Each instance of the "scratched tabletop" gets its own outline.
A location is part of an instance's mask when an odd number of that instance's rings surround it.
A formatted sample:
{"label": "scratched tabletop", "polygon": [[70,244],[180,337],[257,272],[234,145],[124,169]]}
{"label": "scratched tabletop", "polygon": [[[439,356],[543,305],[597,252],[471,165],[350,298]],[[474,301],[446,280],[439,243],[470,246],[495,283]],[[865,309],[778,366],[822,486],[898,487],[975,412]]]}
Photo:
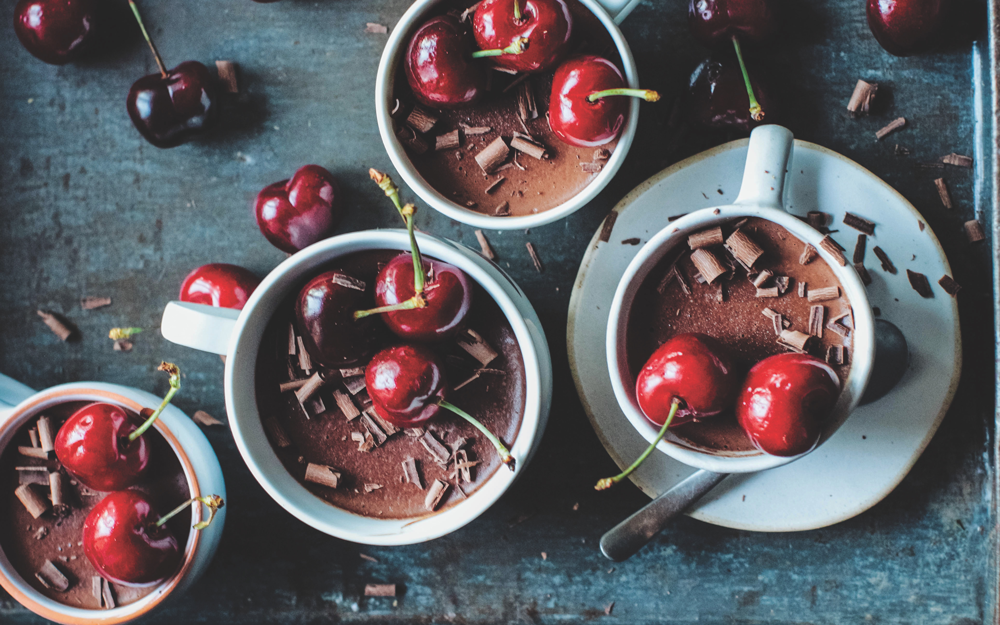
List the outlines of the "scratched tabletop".
{"label": "scratched tabletop", "polygon": [[[695,64],[708,53],[686,30],[686,1],[646,0],[621,26],[637,60],[642,84],[666,94],[661,104],[643,104],[636,142],[615,180],[586,208],[555,224],[526,231],[486,232],[502,265],[528,294],[543,322],[554,360],[555,392],[551,419],[539,452],[521,480],[489,511],[460,531],[430,543],[392,549],[360,546],[329,537],[301,524],[272,501],[250,475],[225,426],[206,429],[227,478],[229,512],[223,540],[211,568],[195,589],[145,618],[143,623],[577,623],[981,623],[995,620],[996,587],[993,428],[992,239],[970,246],[961,225],[976,214],[992,230],[993,115],[986,2],[974,2],[981,31],[959,32],[934,53],[904,59],[891,57],[875,43],[865,21],[863,0],[800,0],[786,3],[782,38],[768,48],[749,50],[750,62],[770,75],[787,124],[798,137],[841,152],[886,180],[912,202],[941,239],[959,283],[965,357],[962,383],[944,424],[907,478],[884,501],[854,519],[814,532],[771,534],[736,531],[681,517],[632,560],[613,565],[597,551],[601,534],[649,500],[629,482],[605,494],[591,489],[596,479],[618,472],[585,419],[566,361],[565,331],[571,286],[589,239],[610,209],[632,188],[667,165],[738,136],[701,130],[670,114]],[[190,414],[199,408],[225,420],[220,358],[170,344],[158,335],[160,313],[190,269],[210,261],[241,264],[263,276],[285,257],[260,235],[249,207],[257,191],[309,162],[326,166],[341,181],[348,211],[339,233],[397,225],[398,218],[365,173],[370,166],[392,170],[377,132],[373,82],[386,35],[366,31],[366,23],[393,26],[409,4],[404,0],[285,0],[270,5],[241,0],[141,2],[144,17],[169,68],[187,59],[236,62],[241,93],[228,99],[222,126],[202,140],[166,151],[150,146],[133,130],[124,106],[131,82],[156,68],[122,0],[112,0],[123,15],[104,48],[85,61],[57,68],[30,57],[4,25],[0,55],[0,371],[38,389],[70,381],[111,381],[162,394],[167,382],[155,369],[161,359],[179,363],[186,375],[175,403]],[[418,215],[418,228],[477,247],[473,229],[426,209]],[[844,108],[859,77],[881,84],[872,117],[853,120]],[[36,308],[64,314],[80,332],[64,344],[36,317]],[[114,352],[106,332],[114,326],[143,326],[131,353]],[[926,170],[917,165],[952,152],[974,156],[974,169]],[[41,621],[0,591],[0,623],[27,624]],[[397,598],[364,597],[367,583],[396,583]],[[908,127],[876,143],[873,132],[902,115]],[[944,210],[932,179],[945,176],[956,208]],[[109,296],[114,304],[97,310],[80,310],[81,296]],[[525,249],[526,241],[538,248],[545,269],[538,273]],[[0,17],[12,15],[15,0],[0,0]]]}

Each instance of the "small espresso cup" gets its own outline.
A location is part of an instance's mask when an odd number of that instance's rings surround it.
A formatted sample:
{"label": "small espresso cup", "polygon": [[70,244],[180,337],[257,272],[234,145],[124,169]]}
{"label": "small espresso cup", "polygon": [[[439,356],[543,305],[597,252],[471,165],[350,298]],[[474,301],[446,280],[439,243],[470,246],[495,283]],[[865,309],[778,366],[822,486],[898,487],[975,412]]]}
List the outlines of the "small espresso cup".
{"label": "small espresso cup", "polygon": [[[820,439],[820,445],[839,428],[859,403],[871,372],[874,358],[874,318],[863,283],[851,265],[843,266],[819,244],[825,235],[784,210],[782,201],[786,170],[793,148],[793,135],[787,128],[772,125],[759,127],[751,134],[743,181],[739,195],[732,205],[697,210],[673,222],[655,235],[643,246],[625,270],[612,301],[606,338],[609,373],[618,403],[634,428],[649,442],[655,441],[659,429],[645,417],[636,400],[635,377],[629,367],[626,351],[627,326],[633,304],[640,286],[662,259],[676,246],[686,244],[688,235],[709,227],[744,217],[757,217],[780,225],[801,241],[815,247],[837,277],[852,308],[855,328],[852,332],[851,368]],[[694,467],[720,473],[747,473],[778,467],[802,456],[782,457],[765,454],[758,450],[736,453],[715,451],[691,446],[669,432],[656,448],[679,461]]]}
{"label": "small espresso cup", "polygon": [[[150,613],[171,596],[176,596],[193,586],[208,568],[221,539],[226,513],[225,507],[218,511],[211,525],[202,530],[190,532],[183,553],[182,565],[174,575],[157,586],[152,593],[133,603],[106,610],[95,610],[69,606],[53,600],[38,591],[18,573],[0,547],[0,584],[20,604],[44,618],[67,625],[111,625],[128,622]],[[143,391],[115,384],[82,382],[59,385],[37,393],[28,387],[0,373],[0,452],[10,445],[16,432],[26,423],[39,417],[48,409],[67,402],[108,402],[138,413],[144,408],[155,409],[163,399]],[[177,407],[169,404],[153,426],[176,454],[188,483],[191,497],[213,494],[226,498],[225,484],[219,462],[208,440],[195,423]],[[192,524],[203,521],[205,513],[202,506],[192,507]],[[79,585],[90,580],[74,580]]]}
{"label": "small espresso cup", "polygon": [[[571,214],[590,202],[607,186],[624,161],[635,135],[640,107],[638,98],[630,98],[628,117],[616,147],[605,165],[589,184],[573,197],[560,205],[533,215],[504,217],[479,213],[455,201],[426,182],[412,162],[404,146],[396,134],[391,112],[396,104],[394,90],[409,40],[420,25],[432,16],[444,11],[445,0],[415,0],[393,29],[382,54],[377,73],[375,88],[375,110],[381,138],[392,163],[410,188],[429,206],[451,218],[474,227],[497,230],[530,228],[553,222]],[[608,32],[621,59],[626,82],[630,88],[638,88],[638,71],[630,49],[618,25],[642,0],[577,0],[594,14]]]}
{"label": "small espresso cup", "polygon": [[515,471],[497,471],[467,499],[432,516],[415,519],[379,519],[357,515],[334,506],[309,491],[287,471],[265,434],[256,400],[256,360],[266,326],[281,304],[305,283],[337,259],[353,253],[383,249],[405,252],[411,250],[405,230],[369,230],[327,238],[289,257],[264,278],[241,311],[180,302],[169,302],[164,311],[160,330],[167,340],[196,349],[226,355],[224,390],[230,426],[238,448],[255,478],[273,499],[294,516],[318,530],[352,542],[375,545],[413,544],[437,538],[464,526],[488,509],[523,471],[539,443],[548,417],[552,390],[551,361],[541,323],[526,296],[514,282],[493,263],[458,243],[424,234],[416,235],[422,254],[459,267],[494,299],[510,324],[521,350],[525,373],[525,407],[520,429],[510,451],[517,460]]}

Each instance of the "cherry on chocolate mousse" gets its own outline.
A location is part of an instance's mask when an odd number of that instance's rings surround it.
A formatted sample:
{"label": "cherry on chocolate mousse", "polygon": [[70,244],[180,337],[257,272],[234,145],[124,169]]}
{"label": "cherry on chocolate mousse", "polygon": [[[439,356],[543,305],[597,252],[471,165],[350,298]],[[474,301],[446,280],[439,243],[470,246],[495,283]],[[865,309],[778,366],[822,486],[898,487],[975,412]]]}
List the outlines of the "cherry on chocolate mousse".
{"label": "cherry on chocolate mousse", "polygon": [[[731,129],[746,133],[762,123],[753,119],[750,113],[750,105],[744,79],[738,64],[725,54],[720,54],[701,62],[691,75],[687,102],[690,116],[701,125],[711,128]],[[762,110],[768,110],[768,121],[773,122],[779,118],[777,107],[764,83],[759,82],[756,75],[748,73],[753,91]]]}
{"label": "cherry on chocolate mousse", "polygon": [[[438,261],[422,261],[424,274],[432,274],[433,278],[424,285],[423,296],[426,305],[418,308],[385,312],[381,318],[395,334],[405,339],[423,342],[438,341],[451,337],[459,330],[472,305],[472,285],[464,272],[452,265]],[[416,295],[414,284],[415,273],[411,255],[404,253],[392,259],[379,273],[375,288],[376,303],[379,307],[390,306],[406,302]]]}
{"label": "cherry on chocolate mousse", "polygon": [[97,0],[20,0],[15,7],[13,21],[15,33],[23,46],[35,57],[49,64],[62,65],[75,59],[85,52],[94,39],[94,34],[99,22]]}
{"label": "cherry on chocolate mousse", "polygon": [[473,28],[477,45],[483,49],[502,49],[514,44],[520,39],[526,39],[528,43],[527,50],[521,54],[498,57],[493,61],[496,66],[519,72],[538,72],[553,68],[568,54],[573,28],[573,19],[566,0],[485,0],[477,6],[473,19]]}
{"label": "cherry on chocolate mousse", "polygon": [[554,133],[565,143],[579,147],[593,147],[606,144],[618,137],[628,111],[627,101],[620,96],[638,97],[653,102],[660,100],[659,94],[654,91],[627,88],[624,78],[616,66],[606,58],[590,55],[583,55],[568,60],[557,68],[553,79],[550,103],[549,124]]}
{"label": "cherry on chocolate mousse", "polygon": [[215,122],[218,116],[218,87],[214,77],[202,63],[195,61],[186,61],[168,71],[165,66],[145,28],[134,0],[129,0],[129,4],[157,63],[159,73],[145,76],[136,81],[129,90],[127,101],[128,114],[136,128],[145,139],[155,146],[161,148],[175,147],[208,130]]}
{"label": "cherry on chocolate mousse", "polygon": [[945,0],[868,0],[866,7],[867,20],[872,33],[880,45],[887,51],[896,56],[908,56],[927,51],[936,43],[951,3]]}
{"label": "cherry on chocolate mousse", "polygon": [[181,549],[176,538],[164,524],[194,502],[200,502],[209,507],[209,519],[194,525],[194,529],[202,529],[210,524],[217,510],[225,505],[223,500],[215,495],[194,498],[182,504],[163,517],[158,514],[148,496],[138,490],[122,490],[108,495],[91,510],[84,523],[82,541],[85,554],[99,574],[106,579],[127,586],[150,586],[164,581],[177,571],[181,562]]}
{"label": "cherry on chocolate mousse", "polygon": [[236,265],[221,263],[213,263],[201,266],[189,273],[182,283],[179,297],[180,301],[214,306],[223,308],[242,309],[260,282],[259,278],[247,269]]}
{"label": "cherry on chocolate mousse", "polygon": [[341,271],[336,270],[323,273],[310,280],[301,290],[296,301],[295,313],[298,328],[311,359],[323,367],[338,368],[355,364],[370,356],[375,349],[375,334],[370,319],[356,316],[356,312],[364,307],[370,300],[366,297],[367,287],[363,282]]}
{"label": "cherry on chocolate mousse", "polygon": [[840,382],[836,373],[826,362],[806,354],[788,353],[767,357],[752,368],[744,381],[736,407],[736,415],[740,425],[756,447],[768,454],[790,457],[809,452],[818,443],[823,427],[837,400],[840,390]]}
{"label": "cherry on chocolate mousse", "polygon": [[138,423],[121,407],[105,403],[95,403],[85,406],[69,417],[59,429],[54,442],[55,455],[69,473],[90,489],[105,492],[124,489],[136,484],[150,465],[150,446],[143,435],[153,424],[180,388],[180,374],[175,364],[161,363],[159,369],[170,374],[170,389],[159,407],[148,416],[145,421]]}
{"label": "cherry on chocolate mousse", "polygon": [[426,105],[436,108],[455,108],[471,104],[479,100],[486,91],[486,70],[473,59],[473,46],[465,27],[453,16],[443,15],[431,19],[422,25],[411,38],[405,57],[405,69],[407,80],[417,100]]}
{"label": "cherry on chocolate mousse", "polygon": [[316,165],[307,165],[298,169],[290,179],[277,182],[266,187],[258,193],[255,203],[255,216],[261,232],[274,246],[287,253],[294,253],[328,236],[340,221],[343,212],[339,185],[331,173],[323,167]]}
{"label": "cherry on chocolate mousse", "polygon": [[476,419],[445,399],[449,388],[443,365],[428,347],[416,345],[403,345],[388,348],[377,353],[367,365],[365,373],[366,387],[373,403],[373,407],[380,417],[399,427],[413,427],[436,417],[442,407],[468,421],[486,436],[496,448],[502,461],[513,471],[515,467],[515,460],[506,447],[498,438]]}

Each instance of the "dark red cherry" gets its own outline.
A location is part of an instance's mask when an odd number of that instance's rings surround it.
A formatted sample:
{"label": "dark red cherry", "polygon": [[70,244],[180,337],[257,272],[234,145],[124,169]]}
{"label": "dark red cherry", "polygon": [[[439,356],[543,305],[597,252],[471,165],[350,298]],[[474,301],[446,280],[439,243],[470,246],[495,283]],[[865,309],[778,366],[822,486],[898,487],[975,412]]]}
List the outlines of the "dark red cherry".
{"label": "dark red cherry", "polygon": [[375,351],[375,335],[371,318],[355,319],[354,312],[371,306],[371,298],[363,282],[339,270],[324,272],[310,280],[302,289],[297,297],[295,310],[297,326],[311,359],[316,363],[326,368],[339,368],[363,361]]}
{"label": "dark red cherry", "polygon": [[796,456],[807,452],[815,447],[840,393],[840,383],[837,374],[827,363],[810,355],[789,353],[772,356],[761,361],[751,369],[743,383],[736,407],[736,417],[754,445],[766,453],[779,456]]}
{"label": "dark red cherry", "polygon": [[400,427],[413,427],[436,416],[440,410],[439,402],[445,398],[447,379],[443,365],[429,348],[416,345],[402,345],[379,351],[367,365],[365,376],[368,392],[379,415],[391,423]]}
{"label": "dark red cherry", "polygon": [[735,36],[744,42],[761,43],[775,35],[778,29],[777,11],[772,0],[690,0],[688,15],[690,29],[697,39],[707,46],[714,46],[728,42]]}
{"label": "dark red cherry", "polygon": [[202,265],[189,273],[182,283],[179,297],[180,301],[202,304],[225,308],[242,309],[260,282],[259,278],[247,269],[236,265],[220,263]]}
{"label": "dark red cherry", "polygon": [[724,346],[712,337],[703,334],[689,333],[676,335],[668,340],[655,351],[644,365],[637,376],[636,395],[640,407],[648,419],[658,425],[663,425],[671,409],[671,402],[679,398],[682,402],[670,427],[703,418],[713,416],[732,406],[740,387],[741,378],[733,360]]}
{"label": "dark red cherry", "polygon": [[471,104],[479,100],[486,91],[486,67],[471,57],[474,51],[471,37],[464,26],[453,16],[443,15],[431,19],[422,25],[411,38],[405,58],[405,71],[408,82],[415,96],[421,103],[434,108],[456,108]]}
{"label": "dark red cherry", "polygon": [[756,99],[763,110],[767,112],[766,119],[758,122],[753,119],[749,110],[749,97],[740,67],[731,53],[721,52],[699,64],[691,75],[687,102],[689,115],[693,120],[706,127],[735,130],[745,134],[761,123],[774,123],[780,120],[780,110],[766,83],[762,82],[754,72],[749,73]]}
{"label": "dark red cherry", "polygon": [[497,66],[520,72],[538,72],[553,68],[568,54],[573,30],[573,19],[566,0],[484,0],[477,6],[473,19],[473,28],[477,46],[482,49],[504,49],[520,39],[528,39],[527,49],[521,54],[496,57],[493,61]]}
{"label": "dark red cherry", "polygon": [[933,47],[945,22],[951,3],[946,0],[867,0],[866,11],[869,27],[879,44],[888,52],[897,56],[908,56],[927,51]]}
{"label": "dark red cherry", "polygon": [[276,247],[288,253],[294,253],[330,235],[339,223],[343,213],[340,189],[336,180],[329,171],[319,165],[306,165],[297,170],[291,178],[271,184],[258,193],[255,203],[255,216],[262,234]]}
{"label": "dark red cherry", "polygon": [[140,134],[153,145],[160,148],[174,147],[204,133],[213,126],[218,116],[218,90],[215,78],[201,62],[187,61],[164,73],[158,73],[145,76],[136,81],[129,90],[127,101],[128,114]]}
{"label": "dark red cherry", "polygon": [[[471,307],[472,301],[472,284],[464,272],[456,267],[440,261],[423,259],[424,272],[430,278],[423,289],[427,307],[381,313],[381,318],[394,333],[402,338],[415,341],[438,341],[453,336],[461,327]],[[375,292],[376,303],[379,307],[399,304],[411,299],[415,295],[414,278],[414,264],[411,254],[403,253],[393,258],[380,272],[376,281]]]}
{"label": "dark red cherry", "polygon": [[13,21],[15,33],[23,46],[35,57],[47,63],[61,65],[78,58],[92,44],[99,21],[97,0],[20,0],[15,7]]}

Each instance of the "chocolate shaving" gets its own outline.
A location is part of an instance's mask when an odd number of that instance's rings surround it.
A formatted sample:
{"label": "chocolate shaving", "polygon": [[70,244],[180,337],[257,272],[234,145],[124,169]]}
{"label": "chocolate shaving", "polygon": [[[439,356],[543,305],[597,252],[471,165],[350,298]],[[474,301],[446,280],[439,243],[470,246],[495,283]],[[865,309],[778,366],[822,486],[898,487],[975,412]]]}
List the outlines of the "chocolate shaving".
{"label": "chocolate shaving", "polygon": [[808,224],[818,231],[824,231],[828,222],[828,216],[826,213],[819,211],[808,211],[806,220]]}
{"label": "chocolate shaving", "polygon": [[438,507],[449,487],[448,483],[438,479],[430,486],[424,503],[427,510],[432,511]]}
{"label": "chocolate shaving", "polygon": [[225,424],[208,413],[202,410],[197,410],[192,416],[193,420],[203,426],[220,426]]}
{"label": "chocolate shaving", "polygon": [[312,362],[309,354],[304,345],[303,339],[301,336],[297,336],[298,352],[297,356],[300,369],[307,375],[312,371]]}
{"label": "chocolate shaving", "polygon": [[519,118],[523,121],[527,121],[537,119],[539,114],[532,85],[530,78],[530,74],[524,74],[521,79],[516,96]]}
{"label": "chocolate shaving", "polygon": [[388,29],[386,25],[375,23],[366,23],[365,33],[382,34],[388,34]]}
{"label": "chocolate shaving", "polygon": [[612,231],[618,216],[618,212],[613,210],[608,214],[603,222],[601,232],[599,238],[599,242],[609,242]]}
{"label": "chocolate shaving", "polygon": [[36,312],[50,330],[62,341],[67,341],[73,334],[73,329],[68,326],[63,320],[53,313],[37,310]]}
{"label": "chocolate shaving", "polygon": [[350,396],[338,389],[333,389],[332,394],[334,400],[341,412],[348,421],[351,421],[361,415],[361,411],[357,407],[352,400]]}
{"label": "chocolate shaving", "polygon": [[49,531],[47,527],[43,526],[34,532],[34,538],[37,540],[42,540],[48,535]]}
{"label": "chocolate shaving", "polygon": [[782,322],[781,329],[789,328],[792,322],[779,313],[767,307],[766,307],[760,312],[766,317],[772,320],[772,322],[777,318],[781,318]]}
{"label": "chocolate shaving", "polygon": [[537,271],[540,273],[543,271],[543,266],[539,257],[532,243],[528,242],[526,246],[532,261]]}
{"label": "chocolate shaving", "polygon": [[365,367],[354,367],[350,368],[339,369],[340,377],[347,378],[361,376],[365,375]]}
{"label": "chocolate shaving", "polygon": [[356,395],[361,391],[366,389],[365,375],[350,377],[341,379],[341,381],[344,388],[352,395]]}
{"label": "chocolate shaving", "polygon": [[509,203],[506,201],[504,201],[494,209],[494,216],[509,216],[510,214]]}
{"label": "chocolate shaving", "polygon": [[799,261],[799,265],[805,265],[809,264],[812,260],[816,258],[818,254],[816,248],[809,244],[806,244],[800,256]]}
{"label": "chocolate shaving", "polygon": [[810,312],[808,324],[808,334],[817,337],[822,338],[826,310],[825,306],[820,305],[810,306]]}
{"label": "chocolate shaving", "polygon": [[374,597],[392,597],[396,596],[396,584],[367,584],[365,587],[365,596]]}
{"label": "chocolate shaving", "polygon": [[974,160],[971,157],[957,154],[953,152],[953,153],[944,156],[939,159],[944,164],[967,168],[972,168]]}
{"label": "chocolate shaving", "polygon": [[18,446],[17,448],[19,453],[24,456],[33,458],[44,459],[48,459],[48,453],[39,448],[27,446]]}
{"label": "chocolate shaving", "polygon": [[611,155],[611,151],[607,149],[603,148],[599,148],[594,151],[592,158],[593,161],[605,161],[609,159]]}
{"label": "chocolate shaving", "polygon": [[332,284],[334,284],[362,292],[366,290],[366,283],[363,281],[343,273],[338,272],[331,275],[329,279]]}
{"label": "chocolate shaving", "polygon": [[501,185],[505,182],[506,178],[501,176],[501,177],[494,181],[487,187],[485,191],[487,194],[491,194],[494,191]]}
{"label": "chocolate shaving", "polygon": [[774,331],[776,336],[780,336],[781,332],[786,328],[786,321],[783,315],[777,312],[772,318],[772,327]]}
{"label": "chocolate shaving", "polygon": [[705,279],[708,283],[712,283],[719,277],[727,273],[727,268],[722,264],[714,253],[707,249],[700,248],[694,250],[691,254],[691,260],[699,272]]}
{"label": "chocolate shaving", "polygon": [[833,286],[810,289],[808,295],[808,300],[810,303],[815,302],[829,301],[840,297],[840,289],[837,285]]}
{"label": "chocolate shaving", "polygon": [[15,494],[29,513],[34,519],[38,518],[48,510],[50,506],[49,501],[41,495],[29,484],[22,484],[15,489]]}
{"label": "chocolate shaving", "polygon": [[50,492],[50,500],[54,510],[62,512],[66,506],[64,496],[65,495],[63,486],[62,475],[59,471],[48,473],[48,481]]}
{"label": "chocolate shaving", "polygon": [[779,344],[786,348],[799,353],[806,353],[809,342],[814,338],[812,336],[795,330],[783,330],[777,340]]}
{"label": "chocolate shaving", "polygon": [[370,483],[364,483],[363,489],[365,493],[371,493],[384,487],[380,484]]}
{"label": "chocolate shaving", "polygon": [[472,483],[472,478],[471,469],[480,463],[469,461],[467,453],[463,448],[455,451],[453,455],[454,463],[454,469],[451,475],[452,479],[460,478],[467,483]]}
{"label": "chocolate shaving", "polygon": [[665,294],[667,287],[671,281],[676,281],[685,295],[692,296],[692,290],[684,275],[679,269],[676,262],[671,266],[658,286],[657,291],[661,294]]}
{"label": "chocolate shaving", "polygon": [[110,582],[102,578],[101,579],[102,584],[101,596],[103,600],[103,607],[106,609],[112,609],[116,607],[116,599],[112,588]]}
{"label": "chocolate shaving", "polygon": [[460,123],[459,125],[463,133],[467,136],[475,136],[484,135],[492,132],[492,127],[475,127],[466,125]]}
{"label": "chocolate shaving", "polygon": [[330,466],[312,463],[308,463],[304,477],[305,481],[322,485],[335,489],[338,487],[341,473]]}
{"label": "chocolate shaving", "polygon": [[440,135],[435,138],[435,151],[444,151],[454,149],[460,147],[461,141],[459,130],[456,129],[447,133]]}
{"label": "chocolate shaving", "polygon": [[539,160],[547,159],[549,156],[544,146],[540,145],[536,142],[528,140],[516,136],[510,140],[510,147],[529,156]]}
{"label": "chocolate shaving", "polygon": [[798,297],[803,298],[807,296],[807,283],[799,281],[797,287],[797,291]]}
{"label": "chocolate shaving", "polygon": [[460,19],[461,22],[464,22],[468,20],[470,15],[473,15],[481,3],[482,2],[477,2],[472,5],[464,10],[461,14]]}
{"label": "chocolate shaving", "polygon": [[964,227],[967,238],[970,243],[976,243],[985,240],[985,233],[981,224],[977,219],[976,219],[965,222]]}
{"label": "chocolate shaving", "polygon": [[603,165],[599,163],[589,162],[581,162],[579,165],[581,169],[584,173],[598,173],[603,170]]}
{"label": "chocolate shaving", "polygon": [[[118,339],[113,342],[113,351],[122,352],[129,352],[133,349],[134,345],[131,341],[124,339]],[[220,357],[225,358],[225,356],[223,355]]]}
{"label": "chocolate shaving", "polygon": [[52,561],[47,559],[38,572],[34,576],[48,589],[64,592],[70,588],[70,582],[68,578]]}
{"label": "chocolate shaving", "polygon": [[443,465],[447,464],[451,455],[446,447],[434,436],[433,432],[427,430],[419,440],[423,446],[436,462]]}
{"label": "chocolate shaving", "polygon": [[81,298],[80,302],[82,310],[91,310],[111,305],[112,301],[110,297],[101,297],[90,296]]}
{"label": "chocolate shaving", "polygon": [[875,227],[874,223],[850,212],[846,212],[843,218],[843,223],[848,226],[870,236],[874,234]]}
{"label": "chocolate shaving", "polygon": [[424,435],[426,430],[421,427],[417,426],[415,427],[405,428],[404,431],[405,435],[412,438],[419,438]]}
{"label": "chocolate shaving", "polygon": [[877,92],[878,87],[878,83],[869,83],[859,79],[857,83],[847,106],[848,112],[854,117],[868,114],[870,109],[871,104]]}
{"label": "chocolate shaving", "polygon": [[895,131],[904,127],[907,123],[904,117],[900,117],[895,119],[885,126],[876,132],[876,140],[878,141]]}
{"label": "chocolate shaving", "polygon": [[464,332],[459,334],[456,340],[457,345],[474,358],[483,366],[490,364],[499,355],[485,340],[482,336],[470,328],[467,328]]}
{"label": "chocolate shaving", "polygon": [[326,382],[319,371],[317,371],[307,380],[305,384],[295,391],[295,397],[300,403],[304,403],[310,400],[320,389]]}
{"label": "chocolate shaving", "polygon": [[104,581],[102,577],[98,576],[92,576],[92,594],[97,601],[99,606],[103,606],[103,585]]}
{"label": "chocolate shaving", "polygon": [[751,280],[753,285],[757,288],[760,288],[773,277],[773,273],[770,269],[765,269],[760,272]]}
{"label": "chocolate shaving", "polygon": [[475,156],[475,159],[485,173],[490,174],[501,164],[508,158],[510,150],[502,137],[497,137],[494,141],[487,145],[480,153]]}
{"label": "chocolate shaving", "polygon": [[908,149],[898,144],[894,145],[894,153],[898,156],[907,156],[911,153]]}
{"label": "chocolate shaving", "polygon": [[828,364],[837,366],[845,364],[844,362],[845,356],[845,348],[841,345],[829,345],[827,349],[826,360]]}
{"label": "chocolate shaving", "polygon": [[780,294],[778,287],[774,286],[775,287],[763,288],[757,288],[755,295],[758,298],[778,298]]}
{"label": "chocolate shaving", "polygon": [[378,445],[385,443],[390,434],[384,430],[380,424],[385,422],[380,419],[376,420],[374,411],[366,411],[361,414],[361,418],[360,422],[367,431],[376,441]]}
{"label": "chocolate shaving", "polygon": [[439,120],[438,118],[425,108],[419,105],[415,105],[405,120],[407,124],[416,131],[425,134],[431,131]]}
{"label": "chocolate shaving", "polygon": [[944,291],[953,297],[955,297],[961,289],[961,287],[950,275],[944,275],[938,282]]}
{"label": "chocolate shaving", "polygon": [[303,386],[309,381],[306,377],[302,379],[294,380],[283,382],[279,384],[279,392],[283,393],[297,390]]}
{"label": "chocolate shaving", "polygon": [[820,247],[832,256],[842,266],[846,266],[847,262],[846,258],[843,253],[842,248],[827,234],[820,242]]}
{"label": "chocolate shaving", "polygon": [[413,484],[423,491],[424,487],[423,482],[416,465],[416,460],[411,457],[403,461],[402,465],[404,476],[404,483]]}
{"label": "chocolate shaving", "polygon": [[872,278],[870,274],[866,268],[862,263],[854,263],[854,267],[856,271],[864,286],[869,286],[872,282]]}
{"label": "chocolate shaving", "polygon": [[288,448],[292,443],[280,422],[274,416],[262,418],[262,424],[272,440],[279,448]]}
{"label": "chocolate shaving", "polygon": [[950,195],[946,182],[943,178],[938,178],[934,180],[941,202],[946,209],[952,209],[953,207],[952,201]]}
{"label": "chocolate shaving", "polygon": [[220,83],[224,86],[225,90],[229,93],[235,94],[239,92],[238,88],[236,68],[232,61],[222,60],[218,60],[215,62]]}
{"label": "chocolate shaving", "polygon": [[721,226],[718,226],[697,232],[689,236],[687,241],[689,246],[692,250],[708,247],[715,245],[721,245],[725,242]]}
{"label": "chocolate shaving", "polygon": [[725,246],[733,256],[737,260],[746,267],[751,268],[764,252],[757,244],[744,233],[738,229],[729,236],[725,243]]}
{"label": "chocolate shaving", "polygon": [[46,453],[54,451],[54,438],[50,419],[46,416],[40,416],[36,425],[41,449]]}
{"label": "chocolate shaving", "polygon": [[366,453],[372,450],[376,445],[375,439],[368,433],[361,434],[362,440],[359,445],[358,450],[362,452]]}
{"label": "chocolate shaving", "polygon": [[867,238],[866,234],[863,233],[858,235],[857,242],[853,254],[853,263],[856,264],[863,263],[865,258]]}
{"label": "chocolate shaving", "polygon": [[873,252],[879,260],[881,264],[881,268],[885,271],[892,274],[896,274],[897,270],[885,252],[878,246],[873,246]]}
{"label": "chocolate shaving", "polygon": [[39,439],[36,427],[28,430],[30,442],[32,447],[40,447]]}
{"label": "chocolate shaving", "polygon": [[832,318],[825,324],[825,328],[832,331],[845,338],[849,337],[851,333],[851,329],[847,327],[838,321],[838,318]]}
{"label": "chocolate shaving", "polygon": [[789,290],[791,282],[791,278],[787,276],[778,276],[774,278],[775,285],[778,287],[779,294],[783,295]]}
{"label": "chocolate shaving", "polygon": [[290,323],[288,326],[288,349],[287,354],[290,356],[295,356],[297,353],[297,343],[294,325]]}
{"label": "chocolate shaving", "polygon": [[912,288],[924,298],[933,298],[933,292],[927,278],[924,274],[907,269],[907,277]]}
{"label": "chocolate shaving", "polygon": [[29,467],[40,469],[39,471],[17,471],[19,485],[28,484],[38,484],[47,487],[49,483],[47,468],[43,466],[39,467]]}

